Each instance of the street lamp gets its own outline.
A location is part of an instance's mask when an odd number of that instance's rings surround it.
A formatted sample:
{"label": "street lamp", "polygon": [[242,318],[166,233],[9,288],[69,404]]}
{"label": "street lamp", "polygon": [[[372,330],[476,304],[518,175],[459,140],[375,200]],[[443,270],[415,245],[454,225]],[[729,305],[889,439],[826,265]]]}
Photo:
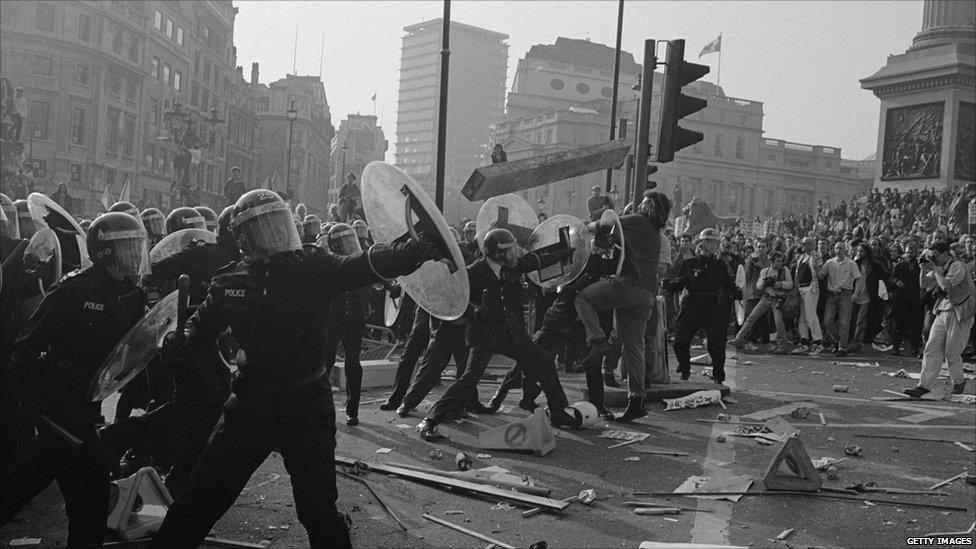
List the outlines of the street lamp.
{"label": "street lamp", "polygon": [[341,148],[342,152],[342,166],[340,172],[341,177],[345,177],[346,156],[346,152],[348,148],[347,144],[348,140],[345,139]]}
{"label": "street lamp", "polygon": [[164,112],[164,126],[170,135],[159,139],[173,141],[177,148],[173,161],[173,168],[181,173],[178,180],[174,181],[173,186],[178,193],[180,205],[185,206],[193,206],[190,194],[190,178],[189,174],[192,158],[190,150],[207,149],[212,149],[215,142],[215,133],[216,125],[224,122],[218,115],[218,110],[216,106],[212,107],[208,118],[203,119],[210,127],[208,139],[202,143],[194,127],[194,114],[184,110],[181,104],[177,100],[169,111]]}
{"label": "street lamp", "polygon": [[293,99],[290,103],[290,107],[286,112],[289,124],[288,139],[287,154],[286,177],[286,190],[291,188],[291,166],[292,144],[293,125],[297,117],[298,113],[294,105]]}

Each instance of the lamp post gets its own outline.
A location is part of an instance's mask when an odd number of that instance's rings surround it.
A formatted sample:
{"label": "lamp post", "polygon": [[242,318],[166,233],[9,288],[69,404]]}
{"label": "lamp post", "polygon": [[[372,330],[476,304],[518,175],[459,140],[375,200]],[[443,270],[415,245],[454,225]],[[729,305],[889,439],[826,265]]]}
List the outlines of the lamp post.
{"label": "lamp post", "polygon": [[343,144],[341,148],[342,152],[342,163],[340,173],[340,177],[345,177],[346,161],[346,152],[348,148],[347,144],[348,140],[344,138]]}
{"label": "lamp post", "polygon": [[215,130],[217,125],[225,121],[218,117],[218,111],[216,106],[212,107],[208,118],[203,119],[210,127],[208,139],[202,142],[194,127],[194,114],[184,110],[178,101],[173,104],[172,108],[164,113],[164,124],[170,136],[158,138],[164,140],[171,140],[178,148],[173,160],[173,167],[180,172],[179,177],[173,184],[179,197],[179,205],[184,206],[194,206],[190,186],[190,168],[192,160],[191,150],[212,149],[215,142]]}
{"label": "lamp post", "polygon": [[291,165],[292,145],[293,125],[297,117],[298,112],[295,108],[293,99],[289,108],[286,112],[289,124],[286,172],[286,190],[291,188]]}

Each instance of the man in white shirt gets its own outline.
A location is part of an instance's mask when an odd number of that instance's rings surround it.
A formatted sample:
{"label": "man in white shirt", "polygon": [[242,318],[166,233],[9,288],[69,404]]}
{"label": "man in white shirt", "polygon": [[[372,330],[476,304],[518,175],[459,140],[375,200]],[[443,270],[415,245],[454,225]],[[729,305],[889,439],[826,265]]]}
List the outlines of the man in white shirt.
{"label": "man in white shirt", "polygon": [[792,289],[793,285],[792,277],[788,268],[784,268],[785,255],[781,252],[775,251],[769,254],[770,264],[761,270],[759,277],[756,283],[756,289],[764,294],[753,309],[734,339],[730,343],[738,349],[742,348],[745,342],[745,338],[754,325],[767,311],[772,310],[777,333],[777,346],[773,354],[787,354],[787,334],[782,313],[782,305],[785,298],[786,291]]}
{"label": "man in white shirt", "polygon": [[850,320],[853,303],[852,295],[855,282],[861,275],[856,262],[847,256],[848,249],[846,244],[842,242],[837,242],[834,247],[835,257],[830,259],[825,263],[818,276],[827,280],[827,288],[828,294],[825,308],[824,321],[827,334],[833,343],[836,356],[842,357],[847,355],[847,347],[850,333]]}
{"label": "man in white shirt", "polygon": [[817,243],[816,239],[808,236],[802,240],[802,246],[803,252],[797,260],[794,279],[800,295],[800,312],[798,326],[800,337],[800,346],[795,349],[794,353],[809,352],[811,356],[817,356],[823,352],[821,324],[817,312],[817,304],[820,296],[818,276],[823,264],[822,258],[816,249]]}

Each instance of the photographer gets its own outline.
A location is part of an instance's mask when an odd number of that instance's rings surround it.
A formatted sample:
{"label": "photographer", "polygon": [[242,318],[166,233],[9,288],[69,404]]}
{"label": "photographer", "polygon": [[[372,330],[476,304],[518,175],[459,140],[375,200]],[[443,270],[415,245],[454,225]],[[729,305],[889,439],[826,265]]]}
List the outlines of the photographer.
{"label": "photographer", "polygon": [[786,354],[788,350],[787,336],[782,311],[782,305],[785,300],[786,291],[792,289],[793,285],[792,277],[788,269],[783,266],[785,257],[782,252],[776,251],[769,254],[770,265],[761,271],[755,287],[762,292],[762,297],[753,309],[736,336],[730,343],[738,349],[742,348],[744,344],[744,339],[758,319],[767,313],[767,311],[772,310],[777,334],[777,345],[774,354]]}
{"label": "photographer", "polygon": [[935,316],[923,354],[921,376],[917,386],[903,391],[906,395],[919,398],[931,391],[931,387],[936,381],[944,359],[947,363],[953,387],[952,394],[962,394],[966,384],[963,375],[961,353],[966,344],[976,311],[976,288],[964,263],[950,256],[948,242],[936,241],[931,244],[926,252],[919,259],[920,267],[920,286],[934,290],[934,304],[931,310]]}

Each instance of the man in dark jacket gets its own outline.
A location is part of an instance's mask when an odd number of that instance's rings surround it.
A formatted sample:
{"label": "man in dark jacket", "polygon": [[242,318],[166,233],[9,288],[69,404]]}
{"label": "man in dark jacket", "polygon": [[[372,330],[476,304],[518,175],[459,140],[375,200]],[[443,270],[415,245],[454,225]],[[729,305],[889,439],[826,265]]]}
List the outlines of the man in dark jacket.
{"label": "man in dark jacket", "polygon": [[918,245],[910,240],[905,247],[905,254],[902,260],[895,265],[889,283],[891,290],[891,309],[889,319],[889,333],[891,337],[893,356],[899,356],[901,344],[907,341],[911,349],[912,355],[920,358],[922,346],[921,335],[924,313],[921,301],[921,291],[919,279],[920,269],[918,262]]}

